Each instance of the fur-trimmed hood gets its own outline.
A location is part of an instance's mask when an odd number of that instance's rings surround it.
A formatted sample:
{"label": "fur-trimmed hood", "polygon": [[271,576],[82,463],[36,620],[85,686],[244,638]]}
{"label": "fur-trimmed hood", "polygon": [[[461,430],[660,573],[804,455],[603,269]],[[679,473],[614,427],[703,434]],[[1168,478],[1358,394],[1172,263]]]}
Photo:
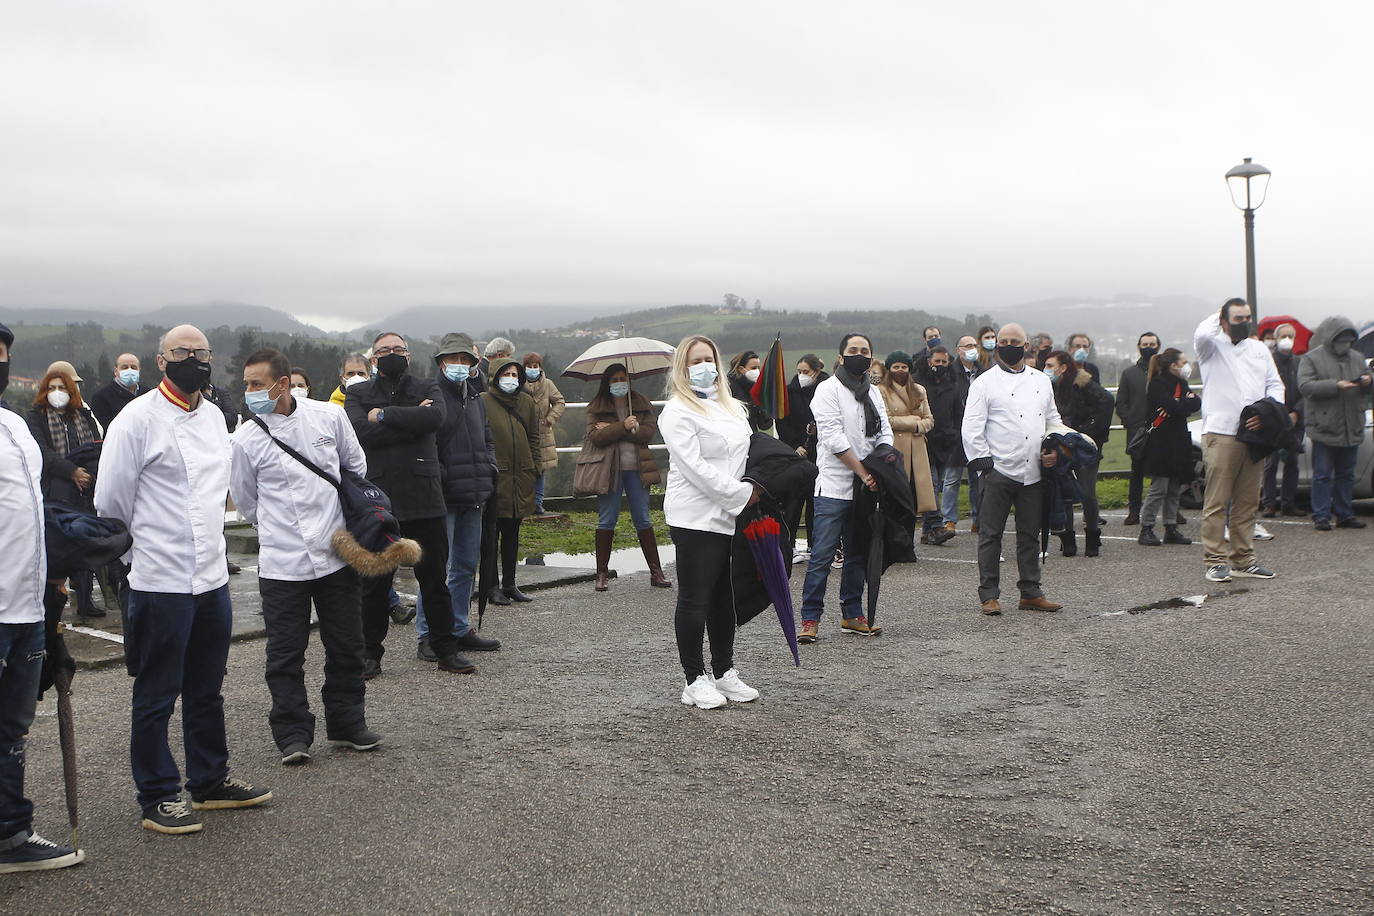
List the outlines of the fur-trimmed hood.
{"label": "fur-trimmed hood", "polygon": [[380,552],[373,552],[364,547],[345,529],[341,528],[332,535],[331,544],[338,555],[352,568],[362,576],[375,577],[387,574],[402,566],[414,566],[420,562],[423,553],[420,546],[415,540],[402,538],[395,540]]}

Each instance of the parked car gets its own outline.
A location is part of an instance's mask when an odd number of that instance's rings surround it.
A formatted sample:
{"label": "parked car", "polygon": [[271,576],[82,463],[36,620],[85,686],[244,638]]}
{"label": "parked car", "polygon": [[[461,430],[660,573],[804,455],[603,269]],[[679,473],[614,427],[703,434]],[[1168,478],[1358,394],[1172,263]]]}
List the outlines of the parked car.
{"label": "parked car", "polygon": [[[1360,444],[1355,475],[1354,498],[1374,498],[1374,422],[1374,412],[1366,411],[1366,434]],[[1203,504],[1205,466],[1202,458],[1201,437],[1202,420],[1198,418],[1189,423],[1195,472],[1195,478],[1181,493],[1181,504],[1188,509],[1200,509]],[[1299,490],[1309,490],[1312,478],[1310,441],[1305,441],[1306,448],[1299,458]]]}

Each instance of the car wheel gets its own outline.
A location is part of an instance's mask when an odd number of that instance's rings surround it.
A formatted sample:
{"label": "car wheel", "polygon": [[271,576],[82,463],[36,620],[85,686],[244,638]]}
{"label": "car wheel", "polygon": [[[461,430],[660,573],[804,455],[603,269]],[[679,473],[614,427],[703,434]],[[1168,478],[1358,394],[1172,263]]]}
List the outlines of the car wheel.
{"label": "car wheel", "polygon": [[1194,474],[1194,478],[1182,488],[1180,495],[1180,503],[1182,507],[1192,510],[1201,509],[1204,504],[1205,482],[1205,466],[1203,461],[1201,449],[1194,447],[1192,451]]}

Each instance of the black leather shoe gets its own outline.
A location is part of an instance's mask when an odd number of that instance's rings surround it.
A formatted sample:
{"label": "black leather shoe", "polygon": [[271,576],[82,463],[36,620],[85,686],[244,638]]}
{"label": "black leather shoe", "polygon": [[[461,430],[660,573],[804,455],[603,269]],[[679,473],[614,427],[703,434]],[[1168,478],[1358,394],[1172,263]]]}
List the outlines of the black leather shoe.
{"label": "black leather shoe", "polygon": [[1340,528],[1357,529],[1363,529],[1367,527],[1366,523],[1356,518],[1351,518],[1341,520],[1336,523],[1336,527]]}
{"label": "black leather shoe", "polygon": [[502,606],[507,606],[512,603],[511,598],[509,598],[501,588],[492,588],[488,595],[488,599],[491,604]]}
{"label": "black leather shoe", "polygon": [[1314,528],[1318,531],[1332,531],[1333,529],[1332,523],[1328,520],[1319,520],[1314,522]]}
{"label": "black leather shoe", "polygon": [[516,586],[512,585],[503,588],[502,590],[507,597],[513,601],[521,603],[530,602],[535,600],[524,593]]}
{"label": "black leather shoe", "polygon": [[365,658],[364,662],[363,675],[364,680],[370,680],[378,677],[381,673],[381,667],[379,659]]}
{"label": "black leather shoe", "polygon": [[476,630],[470,630],[464,636],[458,637],[456,641],[459,648],[469,651],[497,651],[501,646],[501,642],[496,639],[485,638],[479,635]]}
{"label": "black leather shoe", "polygon": [[430,641],[427,637],[420,640],[417,647],[417,659],[432,663],[437,662],[438,659],[431,645]]}
{"label": "black leather shoe", "polygon": [[438,659],[438,670],[450,673],[469,674],[476,673],[476,667],[463,656],[455,652]]}

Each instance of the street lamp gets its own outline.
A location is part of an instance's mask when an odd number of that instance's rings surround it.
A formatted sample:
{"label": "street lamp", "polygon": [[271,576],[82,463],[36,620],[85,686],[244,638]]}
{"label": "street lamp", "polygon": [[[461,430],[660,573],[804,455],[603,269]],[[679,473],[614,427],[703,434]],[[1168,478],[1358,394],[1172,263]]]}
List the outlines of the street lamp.
{"label": "street lamp", "polygon": [[1254,211],[1263,205],[1271,172],[1263,166],[1252,162],[1248,156],[1243,163],[1232,168],[1225,175],[1233,202],[1244,214],[1246,255],[1247,301],[1254,315],[1258,316],[1258,306],[1256,300],[1256,290],[1254,248]]}

